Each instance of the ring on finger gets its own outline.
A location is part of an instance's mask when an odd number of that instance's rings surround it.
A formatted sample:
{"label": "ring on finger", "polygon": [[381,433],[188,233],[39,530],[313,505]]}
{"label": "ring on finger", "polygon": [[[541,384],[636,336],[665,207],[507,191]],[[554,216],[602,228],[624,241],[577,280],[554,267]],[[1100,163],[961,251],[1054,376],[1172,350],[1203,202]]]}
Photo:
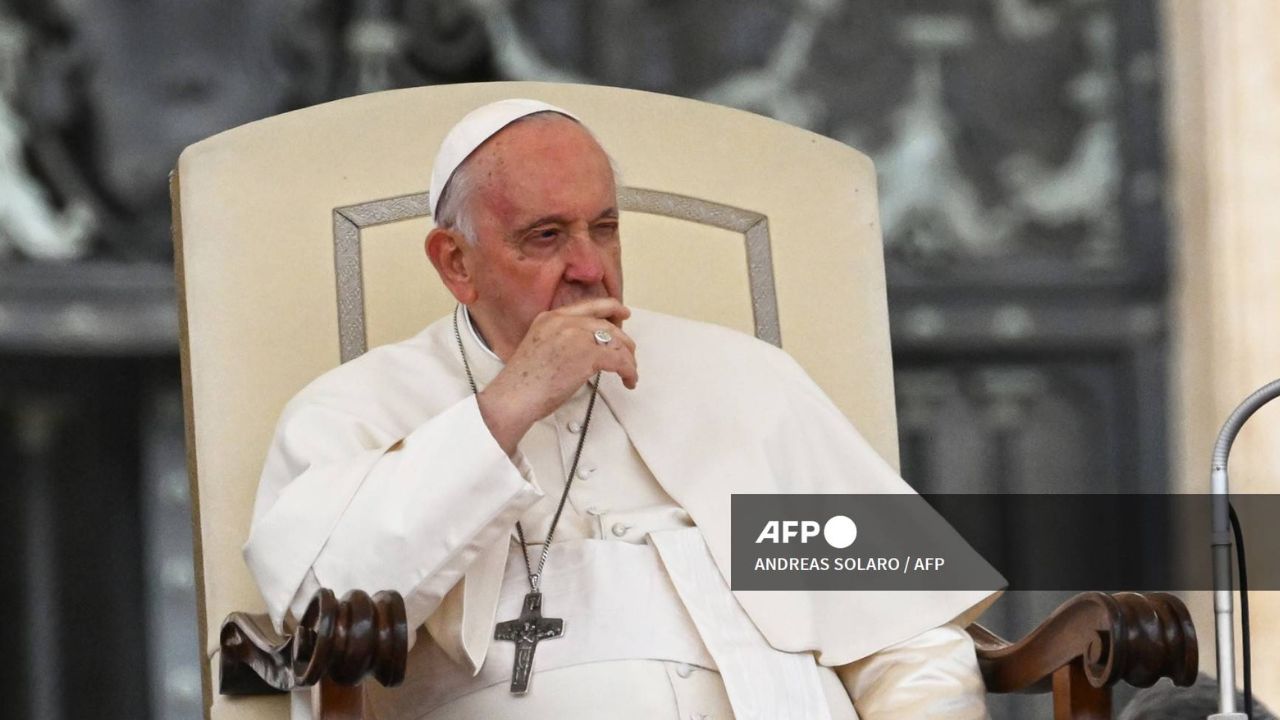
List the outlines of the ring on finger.
{"label": "ring on finger", "polygon": [[604,329],[594,331],[593,336],[596,343],[602,345],[606,345],[612,341],[613,337],[609,331]]}

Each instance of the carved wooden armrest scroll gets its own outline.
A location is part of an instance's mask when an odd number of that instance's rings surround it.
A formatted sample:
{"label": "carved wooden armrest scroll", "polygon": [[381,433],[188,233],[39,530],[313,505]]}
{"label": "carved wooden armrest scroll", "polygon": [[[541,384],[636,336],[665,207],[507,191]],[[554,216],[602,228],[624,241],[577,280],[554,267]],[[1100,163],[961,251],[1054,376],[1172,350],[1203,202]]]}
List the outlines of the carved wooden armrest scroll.
{"label": "carved wooden armrest scroll", "polygon": [[1177,597],[1164,593],[1105,593],[1089,592],[1074,597],[1059,608],[1026,637],[1012,644],[975,623],[966,628],[975,642],[978,660],[988,691],[995,693],[1028,693],[1055,692],[1055,718],[1110,718],[1110,687],[1122,680],[1135,687],[1146,688],[1166,676],[1179,686],[1192,686],[1198,671],[1198,647],[1194,627],[1186,607]]}
{"label": "carved wooden armrest scroll", "polygon": [[278,693],[315,685],[323,679],[344,686],[355,686],[371,674],[383,686],[394,686],[403,682],[408,654],[408,629],[403,598],[397,592],[383,591],[372,597],[361,591],[351,591],[339,602],[332,591],[323,588],[315,594],[291,636],[282,636],[275,632],[266,614],[232,613],[225,619],[220,632],[220,671],[219,693],[225,695],[256,695]]}

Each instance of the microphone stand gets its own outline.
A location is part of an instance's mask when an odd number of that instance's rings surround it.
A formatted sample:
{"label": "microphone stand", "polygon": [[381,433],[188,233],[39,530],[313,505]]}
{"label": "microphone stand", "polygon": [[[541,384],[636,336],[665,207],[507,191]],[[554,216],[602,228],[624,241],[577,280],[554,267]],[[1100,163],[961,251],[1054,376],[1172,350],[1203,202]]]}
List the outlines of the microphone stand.
{"label": "microphone stand", "polygon": [[1231,560],[1232,535],[1230,521],[1229,491],[1227,466],[1230,449],[1241,427],[1263,405],[1280,395],[1280,380],[1276,380],[1254,392],[1232,412],[1222,427],[1213,450],[1211,475],[1212,511],[1212,560],[1214,583],[1214,599],[1219,699],[1219,712],[1209,716],[1208,720],[1250,720],[1246,714],[1235,709],[1235,672],[1233,590]]}

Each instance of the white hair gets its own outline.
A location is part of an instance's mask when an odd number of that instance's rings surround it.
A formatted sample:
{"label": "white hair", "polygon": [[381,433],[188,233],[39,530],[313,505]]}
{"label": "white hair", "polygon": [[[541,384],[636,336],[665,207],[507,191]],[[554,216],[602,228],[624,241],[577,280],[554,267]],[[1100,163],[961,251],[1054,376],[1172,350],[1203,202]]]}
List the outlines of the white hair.
{"label": "white hair", "polygon": [[[478,241],[470,206],[472,198],[479,184],[473,166],[474,153],[464,160],[455,170],[443,188],[437,210],[436,225],[441,228],[454,230],[461,234],[469,244],[474,246]],[[572,118],[551,110],[544,110],[520,117],[502,129],[535,118],[547,119],[551,117],[565,118],[577,122]],[[605,151],[613,175],[616,189],[621,183],[621,174],[614,158]],[[587,128],[579,123],[594,140],[594,134]]]}

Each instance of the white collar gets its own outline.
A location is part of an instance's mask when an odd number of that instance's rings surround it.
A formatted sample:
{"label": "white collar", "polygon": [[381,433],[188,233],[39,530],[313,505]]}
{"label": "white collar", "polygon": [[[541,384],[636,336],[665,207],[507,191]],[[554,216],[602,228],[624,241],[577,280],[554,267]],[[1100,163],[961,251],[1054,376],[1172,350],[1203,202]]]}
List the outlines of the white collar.
{"label": "white collar", "polygon": [[459,305],[454,315],[459,339],[478,391],[488,385],[503,369],[504,363],[486,344],[476,329],[465,305]]}
{"label": "white collar", "polygon": [[462,316],[474,342],[479,348],[493,360],[501,363],[501,359],[492,351],[475,327],[467,306],[461,305]]}

